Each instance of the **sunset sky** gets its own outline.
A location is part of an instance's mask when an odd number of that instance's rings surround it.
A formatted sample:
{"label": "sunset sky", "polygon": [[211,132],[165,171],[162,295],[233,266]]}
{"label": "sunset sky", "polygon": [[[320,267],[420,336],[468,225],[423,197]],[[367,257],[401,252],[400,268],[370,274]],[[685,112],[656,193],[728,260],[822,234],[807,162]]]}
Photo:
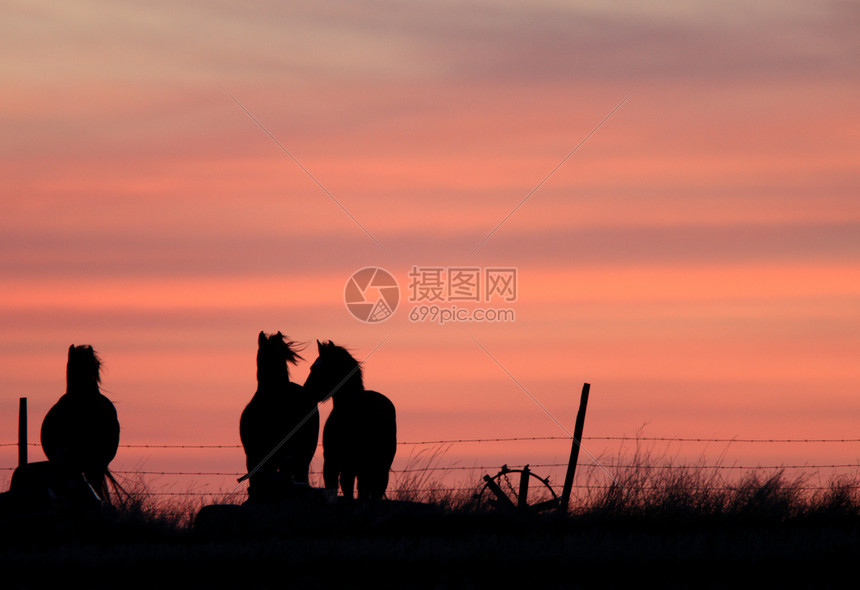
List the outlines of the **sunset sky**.
{"label": "sunset sky", "polygon": [[[348,346],[365,364],[365,384],[395,401],[400,441],[566,435],[555,419],[572,431],[583,381],[592,383],[585,436],[756,438],[860,438],[860,6],[850,2],[680,2],[616,3],[541,0],[528,2],[186,3],[10,2],[0,23],[0,392],[0,444],[16,441],[18,397],[28,396],[30,440],[36,443],[42,418],[64,390],[68,345],[91,344],[104,359],[103,390],[118,406],[122,444],[239,445],[238,416],[254,392],[257,333],[279,331],[311,345],[292,375],[303,383],[319,338]],[[410,322],[409,275],[411,268],[517,268],[517,301],[484,303],[515,310],[513,322]],[[658,451],[749,464],[860,463],[860,443],[823,445],[678,445]],[[114,470],[243,472],[242,450],[119,449]],[[352,272],[370,265],[387,269],[401,285],[401,302],[391,319],[369,325],[356,320],[344,305],[344,288]],[[454,445],[441,462],[460,466],[565,462],[570,445],[564,440],[536,444]],[[176,489],[231,490],[236,478],[159,478]],[[614,456],[620,442],[595,440],[585,446],[595,456]],[[0,447],[0,468],[15,466],[15,447]],[[404,467],[412,447],[400,447],[396,467]],[[40,447],[30,448],[31,461],[44,459]]]}

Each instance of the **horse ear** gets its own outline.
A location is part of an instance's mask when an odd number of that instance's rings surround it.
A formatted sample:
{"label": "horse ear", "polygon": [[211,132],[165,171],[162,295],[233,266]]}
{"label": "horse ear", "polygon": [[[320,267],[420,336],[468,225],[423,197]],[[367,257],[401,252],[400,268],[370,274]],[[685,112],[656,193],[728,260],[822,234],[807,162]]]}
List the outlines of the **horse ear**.
{"label": "horse ear", "polygon": [[262,345],[266,340],[265,334],[262,330],[259,334],[258,340],[258,344]]}
{"label": "horse ear", "polygon": [[318,352],[322,353],[323,346],[317,338]]}
{"label": "horse ear", "polygon": [[73,350],[74,350],[75,346],[73,343],[71,346],[70,344],[69,350],[70,355]]}

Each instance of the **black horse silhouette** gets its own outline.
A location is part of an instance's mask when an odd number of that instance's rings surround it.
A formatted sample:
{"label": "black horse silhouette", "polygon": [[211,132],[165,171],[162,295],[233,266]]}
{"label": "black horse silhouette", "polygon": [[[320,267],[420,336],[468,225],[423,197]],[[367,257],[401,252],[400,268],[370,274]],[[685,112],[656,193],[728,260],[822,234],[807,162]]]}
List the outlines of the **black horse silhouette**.
{"label": "black horse silhouette", "polygon": [[67,366],[67,390],[45,416],[41,429],[41,445],[48,460],[70,470],[82,472],[86,480],[102,500],[109,501],[107,480],[110,476],[107,468],[118,450],[120,428],[114,404],[99,390],[101,361],[90,345],[70,345]]}
{"label": "black horse silhouette", "polygon": [[345,498],[353,498],[353,490],[357,478],[359,498],[381,499],[388,485],[389,471],[396,452],[396,416],[394,404],[384,395],[364,388],[361,367],[347,350],[331,342],[321,343],[317,340],[319,354],[304,385],[320,402],[332,396],[333,407],[323,430],[324,464],[323,472],[325,488],[337,490],[338,480]]}
{"label": "black horse silhouette", "polygon": [[299,384],[290,381],[287,362],[295,364],[301,357],[297,352],[297,343],[285,339],[281,332],[270,336],[261,331],[258,340],[257,367],[257,391],[242,413],[240,421],[240,437],[245,451],[249,480],[249,500],[276,500],[279,489],[289,488],[293,484],[308,484],[309,466],[317,446],[319,431],[319,415],[315,398]]}

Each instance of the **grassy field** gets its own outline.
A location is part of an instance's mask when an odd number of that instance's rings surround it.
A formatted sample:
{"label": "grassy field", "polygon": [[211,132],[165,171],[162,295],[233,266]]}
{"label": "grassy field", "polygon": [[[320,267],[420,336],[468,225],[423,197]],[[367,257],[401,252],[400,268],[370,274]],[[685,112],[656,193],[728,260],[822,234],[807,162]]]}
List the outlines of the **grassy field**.
{"label": "grassy field", "polygon": [[751,472],[730,482],[718,472],[695,468],[680,469],[640,463],[615,474],[616,484],[587,488],[566,515],[555,512],[537,514],[499,509],[462,493],[439,494],[433,481],[419,480],[393,500],[371,503],[326,503],[321,494],[312,492],[276,506],[244,506],[222,502],[199,511],[192,504],[152,506],[142,490],[134,491],[124,505],[78,519],[47,513],[3,521],[0,561],[6,588],[43,587],[77,580],[91,587],[132,588],[175,587],[331,588],[348,584],[384,588],[548,588],[581,587],[620,588],[651,581],[663,588],[841,587],[844,574],[853,580],[860,553],[860,500],[857,479],[836,479],[822,489],[809,489],[809,476]]}

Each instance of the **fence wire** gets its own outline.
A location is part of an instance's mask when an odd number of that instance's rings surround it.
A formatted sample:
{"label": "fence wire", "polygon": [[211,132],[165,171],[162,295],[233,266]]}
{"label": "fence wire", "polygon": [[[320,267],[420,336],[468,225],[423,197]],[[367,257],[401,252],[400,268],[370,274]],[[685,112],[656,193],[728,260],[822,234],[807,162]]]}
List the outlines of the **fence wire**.
{"label": "fence wire", "polygon": [[[860,463],[837,463],[770,465],[703,464],[697,463],[692,465],[611,463],[581,462],[577,468],[638,469],[671,470],[725,470],[746,471],[765,470],[769,471],[782,470],[860,469]],[[613,441],[703,443],[788,444],[843,444],[860,443],[860,438],[733,438],[614,436],[585,436],[582,441]],[[406,441],[398,442],[398,446],[432,446],[462,444],[485,444],[540,441],[572,441],[568,436],[522,436],[516,437],[470,438]],[[245,472],[214,471],[127,470],[111,471],[128,479],[135,476],[226,477],[241,477]],[[393,475],[447,472],[493,472],[499,469],[498,465],[428,465],[391,470]],[[242,449],[242,444],[120,444],[120,448],[137,449],[188,449],[197,450]],[[191,496],[224,497],[230,494],[226,492],[185,492],[142,492],[143,495],[172,497]],[[566,468],[568,463],[507,464],[508,469],[521,469],[527,465],[532,469]],[[474,488],[449,487],[445,488],[427,488],[425,492],[460,492],[474,490]],[[573,488],[603,489],[610,487],[593,484],[574,485]],[[825,490],[829,487],[806,486],[805,490]],[[0,447],[18,446],[16,442],[0,443]],[[15,466],[2,466],[0,471],[13,471]],[[27,442],[28,447],[39,447],[41,443]],[[321,471],[314,470],[309,473],[315,476],[323,475]],[[392,489],[393,494],[404,490]]]}

